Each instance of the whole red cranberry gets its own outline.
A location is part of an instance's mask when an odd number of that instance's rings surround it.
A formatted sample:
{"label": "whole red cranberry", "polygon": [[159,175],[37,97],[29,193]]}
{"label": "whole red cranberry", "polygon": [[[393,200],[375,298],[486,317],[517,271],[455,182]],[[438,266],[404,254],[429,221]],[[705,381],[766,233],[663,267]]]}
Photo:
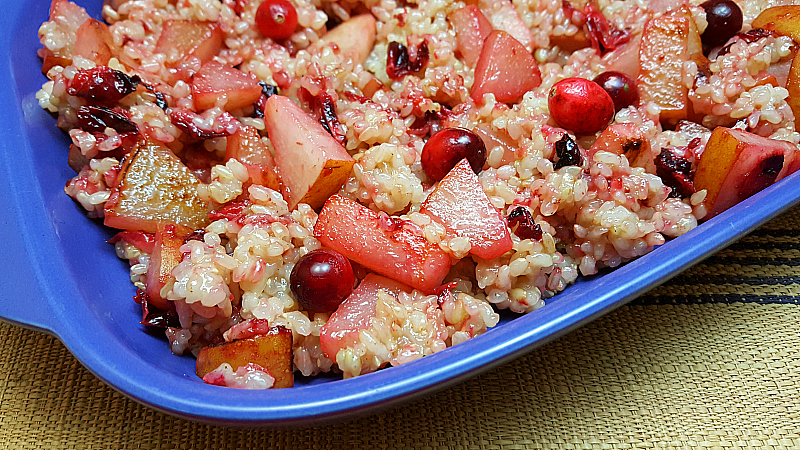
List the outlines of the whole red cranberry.
{"label": "whole red cranberry", "polygon": [[702,43],[707,47],[715,47],[723,44],[735,35],[741,30],[743,23],[743,15],[739,6],[733,0],[709,0],[700,5],[706,12],[707,27],[701,37]]}
{"label": "whole red cranberry", "polygon": [[277,40],[288,39],[296,29],[298,24],[297,12],[294,6],[288,0],[264,0],[259,6],[256,12],[255,23],[260,33],[265,36]]}
{"label": "whole red cranberry", "polygon": [[637,105],[639,101],[639,94],[636,81],[624,73],[613,71],[607,71],[597,76],[593,81],[601,86],[611,96],[616,112],[628,106]]}
{"label": "whole red cranberry", "polygon": [[352,293],[355,280],[353,269],[348,259],[336,251],[327,249],[319,249],[310,252],[300,258],[290,274],[290,288],[295,298],[307,312],[334,312],[342,302],[346,298]]}
{"label": "whole red cranberry", "polygon": [[445,128],[431,136],[424,146],[421,157],[421,161],[423,169],[430,179],[439,181],[460,161],[466,157],[474,173],[479,173],[482,169],[487,157],[485,144],[479,136],[470,130],[459,128]]}
{"label": "whole red cranberry", "polygon": [[573,132],[577,135],[590,135],[602,130],[612,121],[615,112],[614,103],[610,95],[598,84],[593,81],[581,78],[567,78],[556,83],[550,91],[548,102],[549,109],[551,116],[558,126]]}

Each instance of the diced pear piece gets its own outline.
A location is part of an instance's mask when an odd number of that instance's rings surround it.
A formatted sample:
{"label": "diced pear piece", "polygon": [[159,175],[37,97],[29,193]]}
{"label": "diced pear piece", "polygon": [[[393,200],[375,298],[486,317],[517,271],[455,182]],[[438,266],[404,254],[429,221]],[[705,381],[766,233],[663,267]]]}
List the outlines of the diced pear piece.
{"label": "diced pear piece", "polygon": [[541,74],[538,65],[533,57],[522,44],[509,34],[503,31],[495,30],[490,33],[485,41],[475,68],[475,78],[471,92],[472,99],[477,103],[482,103],[484,94],[493,93],[498,102],[511,103],[518,101],[525,93],[541,84]]}
{"label": "diced pear piece", "polygon": [[247,125],[242,125],[237,132],[227,138],[225,160],[236,159],[245,166],[251,179],[254,184],[265,186],[277,191],[281,191],[281,184],[272,155],[268,147],[262,140],[260,135],[255,127]]}
{"label": "diced pear piece", "polygon": [[328,198],[339,190],[349,176],[355,161],[337,141],[314,119],[288,98],[280,95],[273,95],[268,99],[265,109],[265,123],[269,137],[275,150],[275,158],[283,185],[283,194],[291,210],[299,203],[307,203],[318,210]]}
{"label": "diced pear piece", "polygon": [[712,133],[698,163],[693,181],[696,191],[706,189],[705,205],[708,211],[708,218],[716,215],[794,172],[798,167],[798,146],[788,142],[770,139],[740,130],[718,127]]}
{"label": "diced pear piece", "polygon": [[320,39],[320,43],[324,45],[333,43],[337,45],[342,55],[349,57],[357,64],[363,65],[374,45],[376,37],[376,19],[370,14],[363,14],[351,18],[332,29]]}
{"label": "diced pear piece", "polygon": [[470,253],[486,260],[497,258],[512,249],[513,244],[506,220],[491,203],[478,178],[466,158],[460,161],[437,185],[422,205],[420,212],[428,215],[443,225],[448,232],[456,236],[468,239],[471,244]]}
{"label": "diced pear piece", "polygon": [[642,106],[653,101],[660,109],[660,121],[671,126],[693,113],[688,96],[689,88],[683,83],[683,63],[688,60],[703,61],[702,44],[699,33],[690,12],[685,8],[681,8],[670,14],[649,20],[645,25],[639,50],[640,64],[638,78],[638,87]]}
{"label": "diced pear piece", "polygon": [[169,67],[176,65],[188,57],[196,57],[203,63],[208,61],[218,54],[223,44],[224,34],[218,23],[171,19],[165,22],[155,48],[155,52],[165,54],[167,58],[165,64]]}
{"label": "diced pear piece", "polygon": [[754,29],[759,28],[770,31],[774,31],[778,34],[791,37],[795,42],[800,43],[800,5],[785,5],[768,8],[761,12],[751,24]]}
{"label": "diced pear piece", "polygon": [[195,107],[199,112],[214,107],[223,95],[226,99],[224,107],[225,111],[232,111],[251,105],[258,100],[262,93],[262,89],[257,78],[253,75],[215,61],[210,61],[201,67],[192,80],[191,89]]}
{"label": "diced pear piece", "polygon": [[466,65],[473,68],[480,56],[484,41],[489,34],[493,29],[489,21],[476,5],[469,5],[452,12],[447,16],[452,25],[456,35],[456,45],[457,49],[462,56]]}
{"label": "diced pear piece", "polygon": [[380,274],[429,294],[439,286],[451,268],[451,258],[436,244],[432,243],[418,233],[418,227],[401,219],[387,216],[382,216],[355,201],[337,194],[328,199],[321,211],[314,228],[314,235],[324,246],[337,251],[349,259]]}
{"label": "diced pear piece", "polygon": [[171,224],[159,224],[155,237],[155,245],[149,261],[145,284],[149,302],[163,310],[168,309],[167,301],[161,295],[161,290],[170,279],[172,270],[179,264],[183,256],[180,248],[184,243],[184,236],[191,230]]}
{"label": "diced pear piece", "polygon": [[95,19],[89,19],[80,26],[76,32],[75,55],[81,56],[94,62],[99,65],[107,65],[110,59],[120,51],[114,43],[111,33],[107,25]]}
{"label": "diced pear piece", "polygon": [[360,331],[370,326],[372,318],[376,316],[376,309],[379,291],[384,291],[396,297],[402,292],[410,293],[412,289],[405,285],[373,273],[369,273],[358,286],[339,306],[320,330],[320,342],[323,353],[330,359],[336,362],[336,355],[340,350],[356,343]]}
{"label": "diced pear piece", "polygon": [[486,15],[491,23],[494,29],[506,32],[519,42],[529,52],[533,52],[533,37],[531,32],[510,0],[479,0],[479,6]]}
{"label": "diced pear piece", "polygon": [[172,223],[194,229],[203,228],[208,222],[208,213],[211,209],[211,205],[200,199],[196,189],[200,182],[170,150],[152,141],[147,140],[141,142],[123,161],[118,178],[118,182],[105,206],[105,225],[113,228],[157,232],[159,223]]}
{"label": "diced pear piece", "polygon": [[230,364],[234,371],[250,363],[256,364],[267,370],[275,380],[274,388],[286,388],[294,386],[294,380],[292,368],[292,332],[284,327],[271,327],[268,333],[259,335],[249,338],[237,340],[214,346],[204,347],[198,354],[196,364],[196,375],[201,378],[224,363]]}
{"label": "diced pear piece", "polygon": [[794,113],[795,119],[795,128],[796,130],[800,129],[800,52],[797,52],[792,62],[787,79],[786,86],[789,95],[786,101]]}

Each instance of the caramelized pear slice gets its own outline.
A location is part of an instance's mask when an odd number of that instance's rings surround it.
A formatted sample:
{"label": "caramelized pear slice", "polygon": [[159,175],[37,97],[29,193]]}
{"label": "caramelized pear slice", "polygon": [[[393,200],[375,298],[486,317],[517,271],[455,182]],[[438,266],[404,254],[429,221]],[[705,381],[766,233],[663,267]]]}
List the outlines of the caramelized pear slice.
{"label": "caramelized pear slice", "polygon": [[284,327],[271,327],[267,333],[214,346],[204,347],[198,354],[196,364],[196,375],[201,378],[224,363],[230,364],[234,371],[243,366],[252,363],[266,369],[275,380],[273,388],[285,388],[292,387],[294,383],[292,364],[292,332]]}
{"label": "caramelized pear slice", "polygon": [[171,223],[194,229],[203,228],[208,222],[208,213],[213,206],[199,198],[196,187],[201,183],[169,149],[149,140],[144,140],[125,158],[118,176],[117,184],[105,206],[105,225],[113,228],[157,232],[159,223]]}

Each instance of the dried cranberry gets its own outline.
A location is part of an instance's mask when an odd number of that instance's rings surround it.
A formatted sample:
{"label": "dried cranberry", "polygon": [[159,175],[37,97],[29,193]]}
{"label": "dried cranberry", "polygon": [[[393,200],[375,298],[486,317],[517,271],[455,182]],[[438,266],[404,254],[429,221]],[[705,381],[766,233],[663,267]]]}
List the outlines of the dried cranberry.
{"label": "dried cranberry", "polygon": [[202,140],[229,136],[238,131],[239,124],[238,120],[226,112],[217,117],[214,129],[201,126],[197,124],[198,119],[202,121],[199,115],[191,111],[180,108],[171,108],[169,115],[173,124],[191,137],[196,140]]}
{"label": "dried cranberry", "polygon": [[557,159],[554,165],[555,170],[568,166],[582,166],[583,162],[583,158],[580,151],[580,148],[577,144],[568,134],[564,134],[561,139],[554,144]]}
{"label": "dried cranberry", "polygon": [[487,157],[486,147],[482,139],[472,131],[461,128],[445,128],[431,136],[423,148],[421,158],[422,167],[428,177],[434,180],[441,180],[459,161],[466,158],[475,173],[479,173],[482,169]]}
{"label": "dried cranberry", "polygon": [[539,224],[535,223],[528,209],[523,206],[518,206],[508,215],[508,224],[513,233],[521,239],[529,239],[537,241],[541,240],[543,235],[541,227]]}
{"label": "dried cranberry", "polygon": [[332,98],[327,92],[323,91],[315,96],[310,93],[307,89],[302,88],[299,93],[301,100],[308,104],[309,108],[326,131],[340,143],[344,145],[345,139],[345,135],[344,130],[338,118],[336,111],[335,103]]}
{"label": "dried cranberry", "polygon": [[142,311],[142,320],[140,323],[144,325],[158,328],[179,327],[180,325],[177,313],[174,309],[164,310],[156,307],[150,304],[148,295],[140,289],[137,289],[137,293],[134,297],[134,300],[141,305]]}
{"label": "dried cranberry", "polygon": [[413,135],[420,136],[432,135],[438,132],[442,129],[441,122],[441,118],[439,113],[432,111],[426,111],[424,116],[421,118],[417,118],[408,130],[408,133]]}
{"label": "dried cranberry", "polygon": [[271,85],[263,81],[259,81],[262,91],[261,95],[257,101],[253,104],[254,110],[252,117],[257,118],[263,118],[267,99],[273,95],[278,94],[278,90],[277,86]]}
{"label": "dried cranberry", "polygon": [[630,31],[624,30],[619,30],[614,25],[610,24],[603,14],[593,5],[590,3],[585,6],[584,12],[585,14],[585,23],[592,46],[601,56],[607,53],[614,50],[621,45],[629,41],[631,37]]}
{"label": "dried cranberry", "polygon": [[192,231],[186,235],[184,237],[184,243],[187,243],[194,240],[199,241],[204,241],[205,230],[203,229],[198,229]]}
{"label": "dried cranberry", "polygon": [[739,6],[733,0],[709,0],[700,5],[706,12],[707,27],[701,37],[703,45],[707,47],[715,47],[723,44],[738,33],[741,29],[743,24],[743,15]]}
{"label": "dried cranberry", "polygon": [[386,71],[388,76],[394,80],[398,80],[407,75],[421,71],[427,64],[429,60],[429,51],[427,41],[423,40],[417,48],[416,57],[411,61],[408,50],[406,46],[399,42],[390,42],[388,47]]}
{"label": "dried cranberry", "polygon": [[70,95],[98,102],[104,104],[114,104],[119,102],[123,98],[136,90],[138,82],[124,73],[120,71],[112,69],[106,66],[96,66],[96,67],[79,71],[68,84],[67,91]]}
{"label": "dried cranberry", "polygon": [[113,128],[117,133],[138,133],[138,128],[131,120],[127,112],[118,108],[112,109],[106,107],[90,106],[80,106],[77,112],[78,126],[83,130],[92,133],[103,133],[107,127]]}
{"label": "dried cranberry", "polygon": [[673,188],[668,196],[673,197],[685,198],[691,196],[695,191],[691,178],[691,161],[676,155],[669,148],[664,148],[655,160],[656,172],[666,186]]}
{"label": "dried cranberry", "polygon": [[300,258],[290,274],[290,288],[294,296],[305,310],[312,312],[330,312],[335,311],[341,302],[352,293],[355,280],[354,273],[349,261],[342,255],[335,251],[327,249],[317,249]]}

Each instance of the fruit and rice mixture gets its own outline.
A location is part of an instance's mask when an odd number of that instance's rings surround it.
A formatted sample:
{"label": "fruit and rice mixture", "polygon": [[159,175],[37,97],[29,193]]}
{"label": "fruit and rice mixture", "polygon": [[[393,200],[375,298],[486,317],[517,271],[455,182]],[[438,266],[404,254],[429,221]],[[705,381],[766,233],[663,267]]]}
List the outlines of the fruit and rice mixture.
{"label": "fruit and rice mixture", "polygon": [[64,188],[91,216],[120,231],[111,240],[119,257],[128,261],[146,327],[163,327],[173,353],[197,355],[197,374],[209,383],[246,388],[288,387],[297,371],[305,377],[332,371],[351,377],[414,360],[482,334],[499,322],[498,310],[531,313],[577,279],[623,263],[644,254],[795,171],[800,164],[795,118],[800,107],[800,8],[781,1],[733,0],[458,0],[105,0],[101,22],[69,0],[53,0],[48,21],[39,29],[45,83],[36,98],[71,138],[67,160],[77,174]]}

